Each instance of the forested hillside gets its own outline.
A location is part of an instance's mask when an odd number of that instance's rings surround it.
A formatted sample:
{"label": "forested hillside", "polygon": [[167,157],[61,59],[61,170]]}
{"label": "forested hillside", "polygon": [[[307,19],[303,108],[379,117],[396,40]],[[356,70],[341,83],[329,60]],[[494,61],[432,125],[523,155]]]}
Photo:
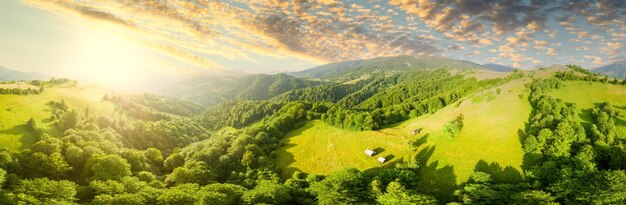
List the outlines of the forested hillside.
{"label": "forested hillside", "polygon": [[253,75],[249,75],[237,78],[235,77],[198,77],[181,83],[161,93],[165,95],[192,101],[204,105],[214,105],[221,102],[226,102],[236,100],[265,100],[291,90],[312,86],[320,84],[319,82],[296,78],[285,74],[276,74],[272,75],[262,74],[257,74]]}
{"label": "forested hillside", "polygon": [[[28,95],[16,93],[0,94],[0,99],[34,102],[19,105],[20,118],[16,125],[2,127],[0,134],[13,133],[22,145],[0,151],[0,204],[343,204],[441,204],[451,202],[465,204],[547,204],[564,203],[587,204],[620,204],[626,201],[624,117],[624,101],[607,98],[592,105],[588,118],[582,119],[576,105],[552,96],[574,82],[583,82],[593,86],[610,85],[616,90],[626,90],[625,83],[591,73],[571,64],[567,70],[514,71],[503,77],[478,79],[449,68],[363,73],[357,69],[353,74],[341,73],[316,81],[297,78],[284,74],[251,76],[208,83],[185,91],[186,98],[178,99],[149,94],[129,94],[90,90],[71,82],[29,81],[24,83],[44,88]],[[297,166],[331,166],[328,173],[308,173],[293,166],[294,160],[303,156],[315,156],[316,162]],[[362,153],[367,148],[374,149],[389,160],[382,163]],[[0,105],[4,109],[17,109],[16,104],[3,100]],[[504,167],[489,159],[513,161],[513,166]],[[512,149],[521,152],[508,155],[521,157],[517,159],[490,155],[507,155]],[[505,144],[509,150],[499,150],[498,144]],[[459,160],[470,160],[469,166]],[[457,151],[482,148],[462,153]],[[578,90],[589,89],[583,84]],[[445,157],[462,157],[457,160]]]}
{"label": "forested hillside", "polygon": [[381,57],[372,59],[341,62],[333,63],[297,72],[289,73],[292,75],[297,77],[314,78],[326,78],[335,76],[350,75],[361,75],[376,72],[414,71],[419,70],[443,68],[452,69],[459,69],[463,70],[470,69],[483,69],[483,66],[470,62],[440,57],[426,56],[420,56],[416,57],[410,56],[394,56],[390,57]]}

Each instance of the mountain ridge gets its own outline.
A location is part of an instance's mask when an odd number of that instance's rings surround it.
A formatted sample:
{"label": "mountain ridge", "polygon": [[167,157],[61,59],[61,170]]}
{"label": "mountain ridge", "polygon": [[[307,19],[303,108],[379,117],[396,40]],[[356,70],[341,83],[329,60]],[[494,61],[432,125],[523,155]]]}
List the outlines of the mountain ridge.
{"label": "mountain ridge", "polygon": [[0,66],[0,81],[22,80],[45,80],[50,78],[50,76],[48,76],[39,72],[24,72],[11,69],[8,68],[3,66]]}
{"label": "mountain ridge", "polygon": [[592,72],[610,76],[611,77],[618,78],[622,78],[626,77],[626,60],[621,60],[623,61],[618,61],[607,65],[601,66],[591,70]]}
{"label": "mountain ridge", "polygon": [[443,68],[467,70],[472,69],[486,69],[481,65],[473,62],[448,58],[432,56],[416,56],[418,57],[402,55],[398,56],[381,57],[375,58],[331,63],[296,72],[289,72],[290,75],[302,78],[323,78],[342,75],[355,72],[364,74],[383,70],[392,71],[404,71],[419,70]]}

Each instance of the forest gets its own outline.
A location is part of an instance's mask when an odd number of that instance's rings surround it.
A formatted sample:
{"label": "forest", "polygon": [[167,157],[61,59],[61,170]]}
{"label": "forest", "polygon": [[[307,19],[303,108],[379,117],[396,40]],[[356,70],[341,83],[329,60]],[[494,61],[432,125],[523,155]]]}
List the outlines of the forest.
{"label": "forest", "polygon": [[[62,99],[49,101],[46,105],[49,112],[48,121],[55,126],[43,130],[33,118],[23,124],[37,139],[31,148],[16,152],[0,151],[0,204],[289,204],[560,204],[620,204],[626,200],[626,139],[616,131],[617,117],[625,115],[608,103],[599,104],[591,111],[592,121],[582,124],[573,105],[551,96],[549,91],[559,88],[564,81],[588,80],[606,82],[594,74],[582,72],[574,67],[572,71],[555,73],[554,77],[534,79],[525,86],[530,94],[526,97],[533,110],[521,138],[524,154],[523,173],[515,180],[503,176],[502,170],[485,168],[475,171],[467,182],[461,183],[451,197],[435,197],[417,182],[420,176],[418,154],[391,166],[386,166],[375,172],[366,172],[351,168],[345,168],[325,176],[298,172],[287,178],[280,176],[281,170],[272,161],[286,133],[302,126],[306,121],[318,119],[338,128],[354,130],[374,130],[423,115],[434,113],[447,106],[452,106],[467,95],[492,88],[523,76],[519,71],[506,78],[479,80],[451,73],[445,69],[375,74],[352,84],[334,82],[300,83],[279,76],[279,82],[269,83],[254,82],[264,89],[271,87],[277,91],[269,96],[239,97],[205,107],[193,102],[148,94],[132,95],[110,93],[101,99],[116,106],[114,115],[96,114],[85,107],[71,107]],[[464,127],[462,114],[446,125],[446,131],[453,137]],[[281,88],[282,81],[295,86]]]}

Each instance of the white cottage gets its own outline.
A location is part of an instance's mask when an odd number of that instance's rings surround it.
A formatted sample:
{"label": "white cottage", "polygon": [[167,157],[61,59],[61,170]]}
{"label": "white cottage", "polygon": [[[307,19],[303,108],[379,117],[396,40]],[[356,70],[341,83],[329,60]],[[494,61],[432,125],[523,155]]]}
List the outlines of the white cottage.
{"label": "white cottage", "polygon": [[365,152],[366,155],[370,157],[374,156],[376,153],[375,151],[368,149],[366,149]]}
{"label": "white cottage", "polygon": [[381,163],[383,163],[387,160],[385,158],[381,156],[382,157],[378,157],[378,161]]}

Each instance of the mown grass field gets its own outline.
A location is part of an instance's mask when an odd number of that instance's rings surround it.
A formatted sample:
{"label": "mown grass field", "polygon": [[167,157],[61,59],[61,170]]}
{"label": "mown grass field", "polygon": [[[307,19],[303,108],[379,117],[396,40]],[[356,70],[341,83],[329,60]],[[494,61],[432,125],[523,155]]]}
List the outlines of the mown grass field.
{"label": "mown grass field", "polygon": [[[585,122],[591,121],[591,110],[596,104],[604,102],[609,102],[624,114],[626,114],[626,85],[616,85],[597,82],[575,81],[570,81],[562,83],[565,85],[560,89],[554,90],[551,94],[555,97],[562,99],[566,102],[571,103],[576,103],[580,118]],[[626,136],[626,117],[622,115],[616,122],[617,127],[620,132],[621,136]]]}
{"label": "mown grass field", "polygon": [[[287,134],[283,141],[285,146],[278,150],[276,163],[283,168],[285,177],[295,170],[317,174],[327,174],[343,167],[353,167],[363,170],[379,167],[381,164],[363,154],[365,148],[381,148],[385,150],[381,155],[394,155],[394,161],[407,156],[412,157],[417,154],[424,166],[423,176],[434,181],[445,181],[450,186],[466,181],[474,170],[479,161],[490,163],[495,162],[503,168],[509,167],[519,171],[522,163],[523,153],[519,138],[518,131],[523,130],[531,110],[524,85],[529,80],[518,80],[501,86],[502,94],[496,94],[496,88],[469,96],[460,104],[451,105],[432,115],[422,116],[382,130],[360,132],[335,128],[319,121],[309,122],[303,127]],[[443,130],[444,125],[455,118],[459,114],[465,115],[464,128],[457,137],[450,137]],[[413,151],[408,144],[409,139],[421,139],[424,143]],[[417,136],[412,136],[408,133],[415,128],[423,128],[422,133]],[[520,94],[526,95],[520,98]]]}
{"label": "mown grass field", "polygon": [[50,116],[49,107],[45,104],[51,100],[60,101],[62,98],[70,108],[82,109],[89,108],[90,112],[95,113],[112,113],[114,109],[113,104],[100,101],[106,92],[96,89],[80,87],[80,86],[61,85],[53,87],[45,87],[44,92],[38,95],[0,95],[0,147],[12,151],[17,151],[23,148],[29,147],[34,141],[32,134],[27,131],[24,125],[31,117],[37,122],[38,126],[44,129],[52,129],[51,123],[47,120]]}
{"label": "mown grass field", "polygon": [[[378,156],[383,156],[388,158],[392,162],[398,160],[400,156],[404,156],[410,153],[407,134],[395,129],[386,129],[378,131],[370,131],[360,132],[347,130],[334,127],[318,120],[314,120],[306,123],[303,127],[289,132],[282,142],[285,145],[277,151],[276,163],[283,168],[283,176],[287,177],[297,170],[308,173],[321,174],[329,174],[334,171],[344,167],[353,167],[364,170],[384,165],[376,160]],[[370,158],[363,153],[367,148],[372,149],[379,153],[375,156]]]}

